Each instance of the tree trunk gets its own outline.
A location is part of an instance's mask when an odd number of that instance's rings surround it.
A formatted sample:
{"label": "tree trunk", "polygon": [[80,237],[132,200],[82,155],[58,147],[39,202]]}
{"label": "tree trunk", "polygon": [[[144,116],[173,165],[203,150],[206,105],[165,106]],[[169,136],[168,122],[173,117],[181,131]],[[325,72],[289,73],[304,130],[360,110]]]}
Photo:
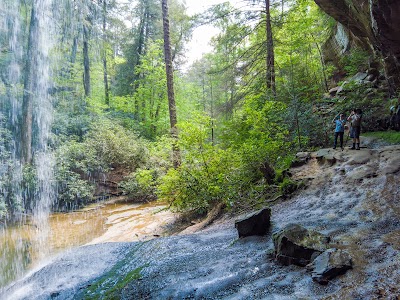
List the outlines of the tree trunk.
{"label": "tree trunk", "polygon": [[172,64],[170,40],[168,9],[168,5],[167,0],[162,0],[163,27],[164,37],[164,53],[166,69],[167,84],[167,88],[169,108],[170,124],[171,130],[171,134],[174,140],[173,151],[173,164],[176,169],[180,164],[180,152],[177,143],[178,138],[177,127],[177,120],[175,100],[174,90],[173,75],[173,68]]}
{"label": "tree trunk", "polygon": [[38,75],[35,66],[37,65],[38,45],[38,34],[39,26],[34,5],[32,8],[29,32],[28,45],[28,50],[26,60],[25,70],[24,87],[22,109],[22,123],[21,146],[21,159],[23,164],[32,164],[32,132],[33,110],[34,93]]}
{"label": "tree trunk", "polygon": [[107,40],[106,27],[107,7],[107,1],[103,0],[103,67],[104,79],[105,99],[105,103],[108,107],[110,105],[109,88],[108,80],[107,59]]}
{"label": "tree trunk", "polygon": [[265,0],[266,23],[266,27],[267,49],[267,58],[266,62],[267,68],[266,72],[267,76],[267,86],[269,90],[270,88],[275,96],[276,94],[275,79],[274,56],[274,52],[273,37],[271,24],[270,5],[270,0]]}
{"label": "tree trunk", "polygon": [[[90,76],[90,70],[89,49],[89,30],[88,25],[83,25],[83,49],[84,69],[83,80],[85,95],[86,97],[90,97],[91,93]],[[89,18],[86,18],[86,21],[90,22]]]}

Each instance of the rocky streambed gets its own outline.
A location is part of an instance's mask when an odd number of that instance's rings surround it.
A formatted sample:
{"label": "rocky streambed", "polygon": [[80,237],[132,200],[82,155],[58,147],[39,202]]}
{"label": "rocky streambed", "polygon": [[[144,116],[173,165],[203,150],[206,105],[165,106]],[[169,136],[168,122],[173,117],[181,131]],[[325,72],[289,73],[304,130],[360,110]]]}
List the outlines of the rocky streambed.
{"label": "rocky streambed", "polygon": [[[60,255],[48,264],[2,290],[0,294],[0,299],[399,299],[400,295],[400,146],[390,146],[377,149],[363,149],[359,151],[323,149],[316,153],[301,154],[304,164],[291,169],[292,177],[307,182],[307,187],[291,199],[272,205],[271,227],[266,235],[239,238],[234,225],[235,218],[225,216],[207,228],[192,234],[163,237],[144,242],[94,244],[72,249]],[[330,246],[347,252],[351,256],[353,264],[352,269],[322,285],[313,281],[310,271],[297,265],[283,265],[276,260],[272,234],[294,223],[328,236]]]}

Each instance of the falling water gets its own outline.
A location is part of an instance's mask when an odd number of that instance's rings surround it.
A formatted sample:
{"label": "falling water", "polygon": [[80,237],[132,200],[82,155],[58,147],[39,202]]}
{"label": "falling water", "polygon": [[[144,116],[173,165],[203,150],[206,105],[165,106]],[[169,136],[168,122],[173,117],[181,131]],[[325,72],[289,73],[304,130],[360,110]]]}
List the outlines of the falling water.
{"label": "falling water", "polygon": [[[52,121],[52,100],[48,92],[51,85],[51,61],[50,54],[53,44],[52,39],[55,35],[55,24],[52,9],[52,0],[34,0],[30,9],[23,1],[7,0],[0,2],[0,44],[3,53],[0,62],[1,79],[0,84],[0,151],[0,226],[1,230],[0,235],[0,287],[23,274],[31,260],[30,256],[34,249],[40,249],[40,257],[46,257],[47,252],[44,242],[49,234],[48,217],[54,197],[53,170],[53,157],[48,145]],[[30,151],[33,158],[31,165],[22,163],[22,150],[24,146],[21,142],[23,134],[23,92],[31,94],[32,108],[32,147]],[[29,15],[35,19],[36,30],[29,30],[29,22],[25,21]],[[29,227],[30,236],[23,235],[18,228]],[[32,82],[31,89],[27,90],[26,75]],[[32,36],[28,44],[26,35],[27,31]],[[27,72],[27,59],[31,64],[31,70]],[[32,10],[32,15],[24,10]]]}

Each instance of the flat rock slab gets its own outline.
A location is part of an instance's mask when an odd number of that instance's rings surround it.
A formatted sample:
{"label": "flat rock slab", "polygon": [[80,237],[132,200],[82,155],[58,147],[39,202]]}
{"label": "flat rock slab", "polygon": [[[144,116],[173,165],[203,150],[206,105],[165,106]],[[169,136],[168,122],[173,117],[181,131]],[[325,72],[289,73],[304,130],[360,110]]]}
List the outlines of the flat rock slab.
{"label": "flat rock slab", "polygon": [[400,171],[400,146],[396,145],[397,146],[393,146],[387,147],[380,151],[381,173],[385,174],[392,174],[396,173]]}
{"label": "flat rock slab", "polygon": [[355,169],[346,175],[346,176],[355,181],[359,181],[364,179],[367,178],[376,177],[377,175],[376,170],[377,169],[372,166],[367,166],[362,166],[358,168]]}
{"label": "flat rock slab", "polygon": [[372,151],[371,150],[367,150],[361,149],[363,150],[351,150],[351,157],[347,163],[349,165],[366,164],[371,161],[371,160],[373,157],[374,156]]}
{"label": "flat rock slab", "polygon": [[271,209],[269,208],[264,208],[264,209],[248,214],[241,218],[235,221],[235,228],[238,230],[239,238],[248,236],[257,235],[265,235],[268,231],[270,227]]}
{"label": "flat rock slab", "polygon": [[313,270],[312,271],[312,276],[313,280],[321,284],[326,284],[332,279],[339,275],[344,274],[347,270],[352,269],[352,259],[349,253],[343,250],[336,249],[332,248],[327,250],[318,256],[312,263]]}

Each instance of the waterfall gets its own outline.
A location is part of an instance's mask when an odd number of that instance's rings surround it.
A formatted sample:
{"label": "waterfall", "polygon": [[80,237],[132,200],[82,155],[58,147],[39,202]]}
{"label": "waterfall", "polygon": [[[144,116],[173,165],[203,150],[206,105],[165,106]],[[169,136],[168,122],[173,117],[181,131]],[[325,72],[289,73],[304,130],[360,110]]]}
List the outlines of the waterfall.
{"label": "waterfall", "polygon": [[[48,254],[45,243],[49,235],[48,217],[55,195],[53,172],[54,161],[51,150],[48,146],[51,131],[53,110],[52,99],[48,91],[52,85],[52,70],[51,51],[54,44],[52,39],[56,36],[55,17],[53,13],[53,0],[34,0],[30,8],[24,1],[4,0],[0,2],[0,44],[2,52],[0,59],[0,211],[0,287],[23,274],[30,261],[32,252],[37,253],[43,258]],[[19,228],[28,227],[31,236],[27,237]]]}

